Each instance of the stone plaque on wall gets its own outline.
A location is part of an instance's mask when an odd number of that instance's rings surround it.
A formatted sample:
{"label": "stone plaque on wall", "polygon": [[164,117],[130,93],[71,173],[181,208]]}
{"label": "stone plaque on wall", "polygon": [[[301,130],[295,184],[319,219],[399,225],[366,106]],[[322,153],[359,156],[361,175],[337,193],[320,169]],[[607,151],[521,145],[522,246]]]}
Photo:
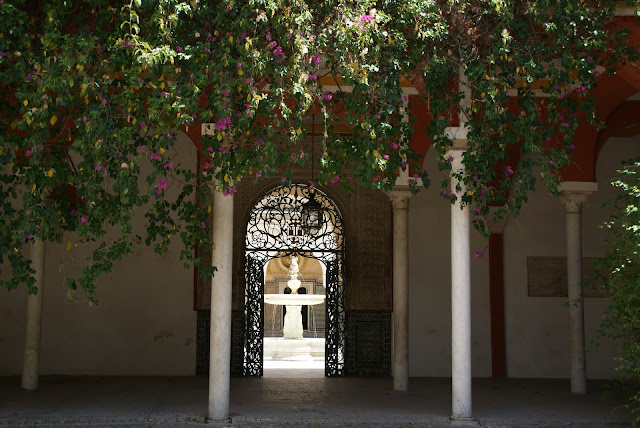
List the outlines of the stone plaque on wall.
{"label": "stone plaque on wall", "polygon": [[[528,256],[527,262],[528,297],[568,297],[567,272],[567,257],[548,257]],[[607,297],[606,289],[601,288],[602,282],[595,274],[595,265],[597,258],[591,257],[584,257],[582,261],[582,272],[584,288],[584,297]]]}

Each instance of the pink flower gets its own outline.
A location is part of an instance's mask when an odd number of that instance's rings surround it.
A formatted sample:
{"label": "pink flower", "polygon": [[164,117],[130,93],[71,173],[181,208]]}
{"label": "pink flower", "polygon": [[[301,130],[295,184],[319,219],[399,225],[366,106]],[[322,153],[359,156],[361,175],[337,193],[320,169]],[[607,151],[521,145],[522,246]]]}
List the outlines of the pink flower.
{"label": "pink flower", "polygon": [[506,174],[508,175],[512,175],[514,172],[510,166],[507,166],[505,169]]}
{"label": "pink flower", "polygon": [[162,91],[161,94],[161,96],[165,97],[169,96],[169,93],[165,91]]}
{"label": "pink flower", "polygon": [[480,258],[484,258],[484,252],[480,251],[476,251],[475,256],[476,259]]}
{"label": "pink flower", "polygon": [[141,122],[140,125],[141,129],[144,129],[146,126],[145,122]]}
{"label": "pink flower", "polygon": [[314,80],[313,81],[317,80],[317,76],[312,74],[308,76],[309,81],[310,80]]}
{"label": "pink flower", "polygon": [[482,206],[478,205],[480,206],[477,206],[475,212],[476,210],[476,213],[480,214],[482,210]]}
{"label": "pink flower", "polygon": [[157,189],[156,192],[159,196],[163,191],[164,190],[166,190],[167,184],[167,179],[163,179],[165,180],[159,180],[157,184],[156,185]]}
{"label": "pink flower", "polygon": [[552,160],[551,159],[550,164],[551,166],[555,166],[555,162]]}
{"label": "pink flower", "polygon": [[102,99],[101,102],[104,106],[105,105],[107,104],[107,100],[106,99]]}
{"label": "pink flower", "polygon": [[551,142],[551,140],[552,140],[550,136],[546,137],[545,141],[547,142]]}
{"label": "pink flower", "polygon": [[146,145],[141,145],[143,146],[140,146],[139,150],[144,153],[148,152],[147,151],[147,149]]}
{"label": "pink flower", "polygon": [[32,154],[32,150],[31,149],[27,149],[25,152],[27,156],[30,156]]}
{"label": "pink flower", "polygon": [[30,234],[26,237],[30,240],[33,239],[33,234]]}
{"label": "pink flower", "polygon": [[166,163],[165,162],[164,169],[168,169],[173,167],[173,163],[174,162],[170,161]]}
{"label": "pink flower", "polygon": [[389,155],[385,154],[384,156],[383,154],[383,159],[388,160],[389,159]]}
{"label": "pink flower", "polygon": [[205,228],[206,226],[205,222],[201,222],[200,224],[202,228]]}
{"label": "pink flower", "polygon": [[332,93],[328,91],[327,91],[322,95],[322,99],[325,100],[331,100],[332,98]]}
{"label": "pink flower", "polygon": [[397,143],[393,142],[392,141],[391,146],[393,149],[397,149],[398,147]]}
{"label": "pink flower", "polygon": [[260,139],[256,141],[256,146],[260,146],[264,144],[264,141]]}
{"label": "pink flower", "polygon": [[88,220],[88,216],[86,215],[82,215],[80,220],[82,224],[83,223],[86,223]]}
{"label": "pink flower", "polygon": [[179,53],[183,53],[184,51],[184,49],[180,46],[176,46],[175,51]]}
{"label": "pink flower", "polygon": [[88,121],[88,117],[86,116],[84,116],[83,119],[85,122]]}
{"label": "pink flower", "polygon": [[210,169],[212,165],[212,163],[208,161],[205,161],[203,164],[203,169],[206,170]]}
{"label": "pink flower", "polygon": [[315,187],[316,184],[314,180],[310,180],[309,183],[309,184],[311,187]]}
{"label": "pink flower", "polygon": [[283,184],[287,182],[285,181],[287,181],[285,177],[282,177],[281,181]]}
{"label": "pink flower", "polygon": [[338,182],[340,178],[339,177],[337,174],[336,177],[335,175],[332,179],[328,180],[330,181],[330,183],[334,184]]}
{"label": "pink flower", "polygon": [[302,160],[305,156],[305,153],[303,152],[301,154],[300,152],[300,157]]}
{"label": "pink flower", "polygon": [[369,22],[373,20],[373,17],[371,15],[368,14],[360,16],[359,20],[363,22]]}
{"label": "pink flower", "polygon": [[102,167],[101,165],[97,165],[95,169],[97,170],[95,171],[99,171],[103,168]]}

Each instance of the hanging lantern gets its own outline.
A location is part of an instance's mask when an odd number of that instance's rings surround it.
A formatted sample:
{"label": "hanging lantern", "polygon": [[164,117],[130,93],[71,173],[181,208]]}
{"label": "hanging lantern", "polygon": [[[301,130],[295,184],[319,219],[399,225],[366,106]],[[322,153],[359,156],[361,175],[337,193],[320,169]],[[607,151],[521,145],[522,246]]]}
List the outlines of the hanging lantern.
{"label": "hanging lantern", "polygon": [[301,218],[302,222],[302,226],[307,233],[307,234],[316,235],[321,228],[324,220],[323,215],[323,209],[321,204],[316,199],[315,189],[311,188],[309,192],[309,200],[303,204]]}

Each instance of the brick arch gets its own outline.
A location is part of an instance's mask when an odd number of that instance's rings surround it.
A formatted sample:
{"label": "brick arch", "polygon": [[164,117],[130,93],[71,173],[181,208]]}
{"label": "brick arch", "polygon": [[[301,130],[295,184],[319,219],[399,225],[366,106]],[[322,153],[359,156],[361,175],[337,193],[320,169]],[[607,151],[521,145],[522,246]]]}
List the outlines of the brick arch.
{"label": "brick arch", "polygon": [[[616,17],[613,22],[612,25],[614,31],[619,31],[625,29],[629,30],[629,33],[627,37],[627,44],[637,51],[640,51],[640,21],[634,16],[625,16],[623,17]],[[636,91],[640,91],[640,61],[626,63],[617,70],[617,73],[631,85],[635,87]]]}
{"label": "brick arch", "polygon": [[615,136],[620,131],[625,128],[635,125],[640,125],[640,100],[626,100],[616,107],[606,120],[606,126],[599,134],[596,143],[594,161],[594,178],[596,173],[595,169],[599,155],[603,147],[611,137]]}
{"label": "brick arch", "polygon": [[[582,181],[591,182],[595,181],[595,169],[598,151],[597,147],[599,136],[598,130],[589,124],[583,115],[579,118],[578,127],[574,136],[575,149],[570,157],[570,165],[561,170],[562,181]],[[598,118],[606,120],[610,117],[613,111],[637,91],[634,86],[618,75],[607,75],[598,78],[597,87],[589,92],[589,96],[596,101],[596,113]]]}

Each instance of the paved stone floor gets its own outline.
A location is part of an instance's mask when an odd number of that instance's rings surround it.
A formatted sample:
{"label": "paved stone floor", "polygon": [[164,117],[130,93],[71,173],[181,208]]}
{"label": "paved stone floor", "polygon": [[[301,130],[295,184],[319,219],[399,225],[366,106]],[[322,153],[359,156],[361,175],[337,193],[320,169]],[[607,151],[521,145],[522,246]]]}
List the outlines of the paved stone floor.
{"label": "paved stone floor", "polygon": [[[418,378],[410,380],[409,393],[393,392],[391,378],[360,378],[330,379],[308,376],[296,378],[279,377],[277,371],[262,379],[233,378],[231,382],[231,421],[210,423],[209,427],[385,427],[450,427],[450,380],[445,378]],[[41,378],[40,391],[24,393],[19,386],[19,377],[0,378],[0,426],[153,427],[202,426],[207,405],[208,378],[203,377],[80,377],[55,376]],[[629,426],[633,417],[627,412],[602,399],[605,382],[589,382],[590,393],[583,396],[570,394],[568,380],[512,379],[473,379],[473,400],[475,425],[495,427],[596,427]]]}

